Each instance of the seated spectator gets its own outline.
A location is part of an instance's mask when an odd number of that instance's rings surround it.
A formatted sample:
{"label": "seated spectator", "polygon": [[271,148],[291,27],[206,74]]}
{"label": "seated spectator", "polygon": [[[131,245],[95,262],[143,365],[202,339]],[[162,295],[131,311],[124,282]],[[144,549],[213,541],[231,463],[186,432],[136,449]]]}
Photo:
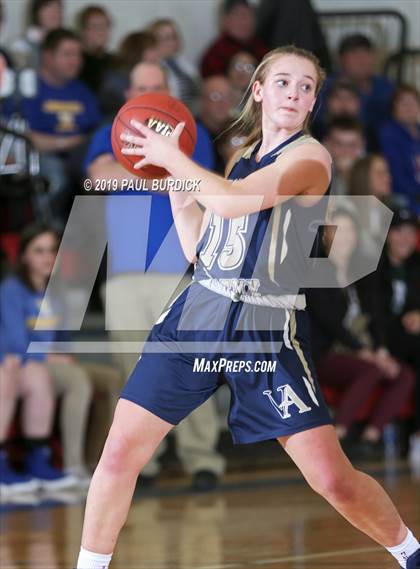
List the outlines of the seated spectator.
{"label": "seated spectator", "polygon": [[[389,207],[405,205],[398,197],[392,194],[391,177],[387,162],[380,154],[371,154],[359,159],[355,162],[349,176],[349,196],[373,196]],[[388,222],[387,217],[388,212],[382,208],[373,200],[366,201],[356,201],[355,206],[359,220],[362,222],[363,228],[360,238],[363,251],[366,256],[377,256],[378,250],[382,248],[384,236],[384,228]]]}
{"label": "seated spectator", "polygon": [[99,90],[99,100],[100,108],[107,120],[112,120],[118,111],[125,102],[125,92],[129,88],[130,78],[130,74],[135,65],[140,62],[144,62],[155,63],[159,61],[158,43],[151,32],[141,31],[131,33],[124,37],[121,42],[113,63],[112,67],[105,75]]}
{"label": "seated spectator", "polygon": [[347,195],[349,179],[351,170],[356,160],[364,155],[366,146],[363,127],[361,123],[355,119],[347,116],[337,117],[328,124],[325,136],[323,141],[332,156],[334,167],[334,175],[332,183],[332,195]]}
{"label": "seated spectator", "polygon": [[331,85],[325,96],[325,110],[322,116],[315,113],[311,127],[311,130],[320,141],[325,137],[327,125],[331,123],[336,117],[346,116],[358,120],[361,118],[361,100],[356,88],[349,82],[345,80],[336,80]]}
{"label": "seated spectator", "polygon": [[75,186],[80,174],[79,154],[88,134],[96,127],[100,120],[100,115],[94,94],[77,78],[81,64],[81,48],[79,39],[72,31],[58,28],[47,35],[42,45],[41,67],[37,79],[37,92],[34,97],[23,99],[21,107],[23,115],[29,126],[29,135],[35,147],[40,153],[41,174],[49,181],[49,195],[51,208],[56,218],[64,221],[68,205],[74,194]]}
{"label": "seated spectator", "polygon": [[[335,232],[327,231],[325,237],[326,246],[331,264],[328,275],[336,288],[308,289],[308,305],[311,318],[314,358],[321,385],[336,387],[342,392],[340,403],[336,411],[336,427],[339,438],[345,440],[358,417],[362,402],[366,404],[379,385],[383,392],[375,405],[361,436],[362,444],[359,450],[368,454],[377,449],[384,427],[398,417],[412,395],[415,379],[413,372],[409,367],[388,353],[386,346],[382,343],[381,324],[372,308],[377,293],[368,277],[351,285],[346,284],[354,279],[354,255],[358,248],[358,229],[356,221],[348,211],[338,210],[331,216],[332,223],[339,226],[342,230]],[[359,258],[356,264],[362,264]]]}
{"label": "seated spectator", "polygon": [[[21,262],[17,276],[6,278],[0,286],[0,406],[0,489],[6,493],[35,490],[41,486],[47,489],[63,488],[74,485],[77,481],[74,476],[68,476],[51,465],[49,441],[55,408],[54,383],[51,375],[45,364],[46,354],[26,352],[31,341],[51,341],[55,335],[50,331],[52,325],[58,326],[58,315],[52,307],[38,321],[38,331],[33,330],[39,313],[39,307],[48,277],[52,270],[57,246],[55,234],[35,232],[22,236],[22,241],[20,258]],[[27,448],[24,473],[20,474],[14,471],[8,462],[5,446],[10,425],[14,415],[18,398],[23,398],[22,429]],[[79,404],[83,409],[84,401],[82,396]]]}
{"label": "seated spectator", "polygon": [[232,57],[229,63],[227,73],[227,77],[231,85],[234,109],[237,115],[241,110],[244,96],[250,84],[252,77],[257,65],[257,60],[252,54],[245,52],[239,52]]}
{"label": "seated spectator", "polygon": [[226,74],[229,62],[234,55],[242,50],[252,54],[259,62],[268,51],[267,47],[255,36],[256,21],[256,17],[253,9],[247,0],[224,0],[221,9],[221,34],[210,46],[206,51],[203,56],[201,64],[201,72],[203,79],[213,75],[222,75]]}
{"label": "seated spectator", "polygon": [[418,90],[408,85],[400,85],[394,94],[392,102],[392,118],[383,125],[379,136],[381,149],[390,166],[394,193],[407,198],[410,209],[420,215],[420,100]]}
{"label": "seated spectator", "polygon": [[[93,426],[90,439],[93,455],[90,459],[95,465],[104,442],[106,433],[111,423],[121,384],[120,375],[111,368],[94,363],[79,365],[72,356],[54,353],[27,353],[28,344],[35,341],[50,343],[69,340],[69,333],[60,330],[66,319],[65,309],[58,297],[44,299],[45,291],[55,262],[59,236],[53,228],[40,223],[27,227],[21,236],[18,267],[15,275],[7,278],[0,286],[1,307],[0,326],[0,355],[17,360],[13,372],[24,377],[34,369],[44,383],[52,387],[54,398],[61,397],[60,422],[63,450],[64,471],[74,477],[73,483],[84,485],[89,477],[85,459],[86,428],[93,387],[107,396],[105,405],[101,405],[101,417]],[[12,418],[16,400],[10,396],[4,403],[9,423]],[[52,416],[56,405],[49,402],[48,425],[52,428]],[[20,396],[19,391],[14,391],[14,398]],[[45,392],[46,402],[51,396]],[[41,302],[45,303],[40,311]],[[42,392],[37,396],[42,399]],[[2,387],[7,388],[7,383]]]}
{"label": "seated spectator", "polygon": [[179,30],[175,22],[170,19],[158,19],[151,24],[149,29],[156,39],[160,60],[166,68],[171,95],[183,101],[195,112],[197,100],[199,93],[199,79],[197,71],[193,65],[182,55],[182,41]]}
{"label": "seated spectator", "polygon": [[409,455],[412,464],[416,471],[420,472],[420,308],[420,255],[416,250],[417,231],[419,226],[415,215],[408,210],[400,209],[394,215],[383,255],[377,270],[374,275],[377,295],[377,313],[381,323],[380,329],[383,335],[383,344],[392,356],[410,365],[416,371],[416,379],[415,420]]}
{"label": "seated spectator", "polygon": [[[233,101],[232,90],[229,82],[223,75],[209,77],[203,81],[197,120],[206,130],[212,139],[214,143],[217,138],[229,125],[233,117]],[[215,170],[220,173],[224,173],[225,163],[222,157],[218,152],[216,147],[214,147],[215,159]]]}
{"label": "seated spectator", "polygon": [[317,15],[312,6],[310,0],[296,0],[289,2],[274,0],[260,0],[257,9],[257,36],[263,39],[270,50],[278,47],[291,44],[297,47],[313,52],[318,58],[322,66],[329,73],[331,69],[331,61],[326,42]]}
{"label": "seated spectator", "polygon": [[112,54],[108,51],[108,47],[112,23],[108,12],[100,6],[90,5],[83,9],[78,17],[78,25],[82,46],[82,54],[83,62],[79,77],[82,81],[90,87],[93,92],[97,93],[104,76],[111,66],[113,59]]}
{"label": "seated spectator", "polygon": [[362,34],[354,34],[343,38],[338,48],[339,58],[339,64],[338,77],[346,79],[355,85],[361,98],[362,109],[361,114],[362,123],[371,131],[377,132],[384,120],[388,119],[391,109],[391,100],[395,85],[384,76],[375,74],[376,62],[376,55],[375,48],[371,40]]}
{"label": "seated spectator", "polygon": [[16,66],[20,69],[28,67],[38,70],[41,60],[41,46],[49,32],[56,29],[61,28],[63,19],[62,0],[30,0],[28,16],[29,24],[24,36],[18,39],[12,43],[11,48],[12,55]]}

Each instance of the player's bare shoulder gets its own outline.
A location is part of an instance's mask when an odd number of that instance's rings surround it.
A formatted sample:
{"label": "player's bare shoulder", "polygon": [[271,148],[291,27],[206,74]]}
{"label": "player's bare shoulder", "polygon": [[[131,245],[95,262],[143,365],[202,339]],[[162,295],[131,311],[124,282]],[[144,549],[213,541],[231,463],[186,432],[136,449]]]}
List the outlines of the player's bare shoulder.
{"label": "player's bare shoulder", "polygon": [[311,136],[305,135],[290,145],[278,156],[275,165],[281,175],[284,184],[292,188],[296,200],[304,206],[312,206],[325,194],[329,186],[331,179],[331,167],[332,161],[329,153],[324,146]]}
{"label": "player's bare shoulder", "polygon": [[325,167],[327,171],[331,172],[332,159],[330,154],[326,148],[317,140],[311,136],[307,135],[296,141],[296,143],[289,146],[286,151],[278,156],[277,162],[286,164],[291,166],[296,164],[299,162],[318,162]]}
{"label": "player's bare shoulder", "polygon": [[302,152],[302,158],[311,158],[312,160],[316,160],[323,164],[327,170],[331,172],[332,162],[332,158],[329,152],[319,141],[312,137],[308,137],[308,139],[302,144],[300,148]]}

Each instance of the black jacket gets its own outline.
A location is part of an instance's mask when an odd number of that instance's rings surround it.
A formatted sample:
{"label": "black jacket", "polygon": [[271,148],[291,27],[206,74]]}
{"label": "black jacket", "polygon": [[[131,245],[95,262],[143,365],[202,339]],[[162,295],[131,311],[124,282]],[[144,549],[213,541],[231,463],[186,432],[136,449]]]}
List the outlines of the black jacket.
{"label": "black jacket", "polygon": [[375,295],[373,307],[375,311],[373,316],[378,322],[378,327],[383,345],[387,345],[392,331],[401,327],[401,318],[408,312],[415,310],[420,310],[420,254],[416,252],[407,259],[403,264],[405,281],[407,288],[405,301],[399,314],[394,314],[392,309],[393,291],[393,281],[394,271],[386,251],[385,251],[379,263],[377,271],[373,274],[372,278]]}
{"label": "black jacket", "polygon": [[[365,347],[361,340],[344,326],[343,322],[349,306],[349,287],[340,288],[336,279],[334,266],[330,263],[330,280],[337,283],[337,288],[315,288],[306,290],[308,310],[311,322],[311,337],[312,353],[315,361],[331,349],[334,343],[338,342],[351,350],[357,351]],[[375,306],[375,284],[372,276],[368,276],[352,285],[356,293],[360,304],[361,312],[369,318],[369,330],[374,345],[381,345],[381,337],[376,316],[377,309]]]}

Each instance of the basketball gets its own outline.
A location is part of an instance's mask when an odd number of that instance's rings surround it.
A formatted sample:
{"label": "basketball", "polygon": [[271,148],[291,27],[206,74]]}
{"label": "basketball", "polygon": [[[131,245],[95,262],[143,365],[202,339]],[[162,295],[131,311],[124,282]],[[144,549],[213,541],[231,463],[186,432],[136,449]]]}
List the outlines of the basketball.
{"label": "basketball", "polygon": [[168,173],[165,169],[151,165],[146,166],[140,169],[134,169],[134,165],[141,160],[142,156],[125,155],[121,153],[122,147],[128,145],[121,140],[120,135],[123,133],[141,136],[139,132],[131,126],[130,121],[134,119],[144,124],[156,132],[164,136],[170,136],[177,124],[185,121],[185,126],[180,137],[180,149],[190,157],[193,153],[196,140],[196,124],[190,111],[182,102],[166,94],[160,93],[148,93],[136,97],[128,101],[119,111],[113,122],[111,135],[113,152],[119,163],[130,172],[140,177],[150,179],[167,177]]}

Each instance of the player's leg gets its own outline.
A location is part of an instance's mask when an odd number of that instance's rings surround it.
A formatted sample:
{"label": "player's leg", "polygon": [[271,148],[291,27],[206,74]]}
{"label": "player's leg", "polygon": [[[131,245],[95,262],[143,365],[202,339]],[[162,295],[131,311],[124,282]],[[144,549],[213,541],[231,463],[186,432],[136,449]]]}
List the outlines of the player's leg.
{"label": "player's leg", "polygon": [[173,426],[140,406],[122,398],[117,406],[113,422],[100,460],[93,476],[87,500],[82,540],[82,548],[101,554],[111,554],[114,548],[120,531],[126,519],[139,473],[150,458],[158,445]]}
{"label": "player's leg", "polygon": [[[332,426],[327,425],[305,431],[286,437],[277,439],[296,464],[311,487],[322,496],[344,517],[357,528],[386,548],[393,548],[403,543],[407,536],[407,528],[398,513],[393,503],[382,487],[372,478],[366,474],[354,469],[340,447],[336,434]],[[414,538],[408,549],[408,555],[413,554],[412,548],[417,548],[418,544]],[[404,561],[401,557],[402,567]]]}

